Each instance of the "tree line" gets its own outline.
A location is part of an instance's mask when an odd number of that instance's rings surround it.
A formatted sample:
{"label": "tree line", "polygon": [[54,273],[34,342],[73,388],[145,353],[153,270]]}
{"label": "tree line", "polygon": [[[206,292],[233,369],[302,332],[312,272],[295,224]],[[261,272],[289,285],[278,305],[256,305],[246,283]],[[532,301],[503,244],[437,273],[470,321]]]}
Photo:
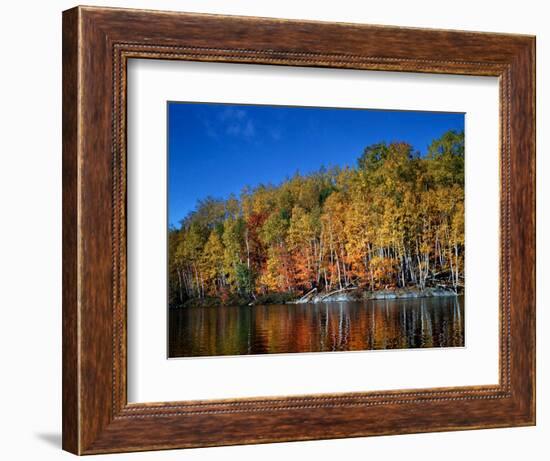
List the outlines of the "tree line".
{"label": "tree line", "polygon": [[206,198],[198,203],[196,209],[181,221],[179,228],[170,228],[168,235],[169,285],[169,303],[171,307],[186,305],[244,304],[256,299],[266,303],[296,298],[313,289],[323,293],[356,288],[372,290],[415,287],[421,290],[439,285],[458,292],[464,287],[464,132],[449,131],[431,143],[423,157],[406,142],[382,143],[367,146],[354,167],[324,169],[308,175],[297,174],[278,185],[260,185],[243,189],[239,197],[231,196],[226,199]]}

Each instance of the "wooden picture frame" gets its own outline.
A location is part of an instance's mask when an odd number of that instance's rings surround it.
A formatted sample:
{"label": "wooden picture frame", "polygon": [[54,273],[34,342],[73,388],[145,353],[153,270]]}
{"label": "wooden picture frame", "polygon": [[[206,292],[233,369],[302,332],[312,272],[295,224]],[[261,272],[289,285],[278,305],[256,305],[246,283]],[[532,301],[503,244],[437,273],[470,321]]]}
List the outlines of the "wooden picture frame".
{"label": "wooden picture frame", "polygon": [[[535,421],[535,37],[529,36],[330,23],[87,7],[76,7],[63,13],[63,449],[76,454],[86,454],[393,434],[534,425]],[[207,61],[450,74],[496,76],[500,83],[500,340],[499,359],[500,381],[498,385],[303,396],[141,404],[128,404],[126,393],[126,62],[132,58]]]}

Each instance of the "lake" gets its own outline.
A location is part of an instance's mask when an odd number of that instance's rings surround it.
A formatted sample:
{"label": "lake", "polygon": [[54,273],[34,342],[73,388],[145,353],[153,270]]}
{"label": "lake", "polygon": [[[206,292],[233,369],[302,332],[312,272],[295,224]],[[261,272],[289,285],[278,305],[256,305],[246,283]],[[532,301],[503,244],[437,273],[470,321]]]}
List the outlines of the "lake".
{"label": "lake", "polygon": [[464,297],[460,296],[403,299],[335,302],[312,304],[261,305],[250,307],[202,307],[174,309],[169,309],[169,357],[182,357],[236,355],[398,349],[464,346]]}

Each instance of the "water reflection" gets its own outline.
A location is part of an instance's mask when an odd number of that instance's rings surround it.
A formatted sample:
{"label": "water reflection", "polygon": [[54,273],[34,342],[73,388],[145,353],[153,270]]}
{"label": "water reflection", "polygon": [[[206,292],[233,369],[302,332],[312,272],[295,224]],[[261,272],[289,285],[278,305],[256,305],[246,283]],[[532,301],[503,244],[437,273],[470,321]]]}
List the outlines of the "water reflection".
{"label": "water reflection", "polygon": [[224,307],[172,309],[169,314],[169,357],[265,354],[305,352],[346,351],[464,346],[464,297],[440,297],[402,300],[384,300],[360,302],[340,302],[294,305],[289,304],[247,307]]}

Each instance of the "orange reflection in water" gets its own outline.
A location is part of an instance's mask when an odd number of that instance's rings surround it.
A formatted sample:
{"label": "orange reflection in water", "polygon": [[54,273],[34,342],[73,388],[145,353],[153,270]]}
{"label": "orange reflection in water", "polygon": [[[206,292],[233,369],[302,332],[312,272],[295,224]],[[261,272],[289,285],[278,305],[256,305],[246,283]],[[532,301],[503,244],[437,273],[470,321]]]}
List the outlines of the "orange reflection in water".
{"label": "orange reflection in water", "polygon": [[295,305],[291,304],[244,307],[219,307],[171,309],[169,315],[169,357],[182,357],[287,353],[397,349],[464,346],[464,297],[435,297],[429,298],[356,302],[341,302]]}

